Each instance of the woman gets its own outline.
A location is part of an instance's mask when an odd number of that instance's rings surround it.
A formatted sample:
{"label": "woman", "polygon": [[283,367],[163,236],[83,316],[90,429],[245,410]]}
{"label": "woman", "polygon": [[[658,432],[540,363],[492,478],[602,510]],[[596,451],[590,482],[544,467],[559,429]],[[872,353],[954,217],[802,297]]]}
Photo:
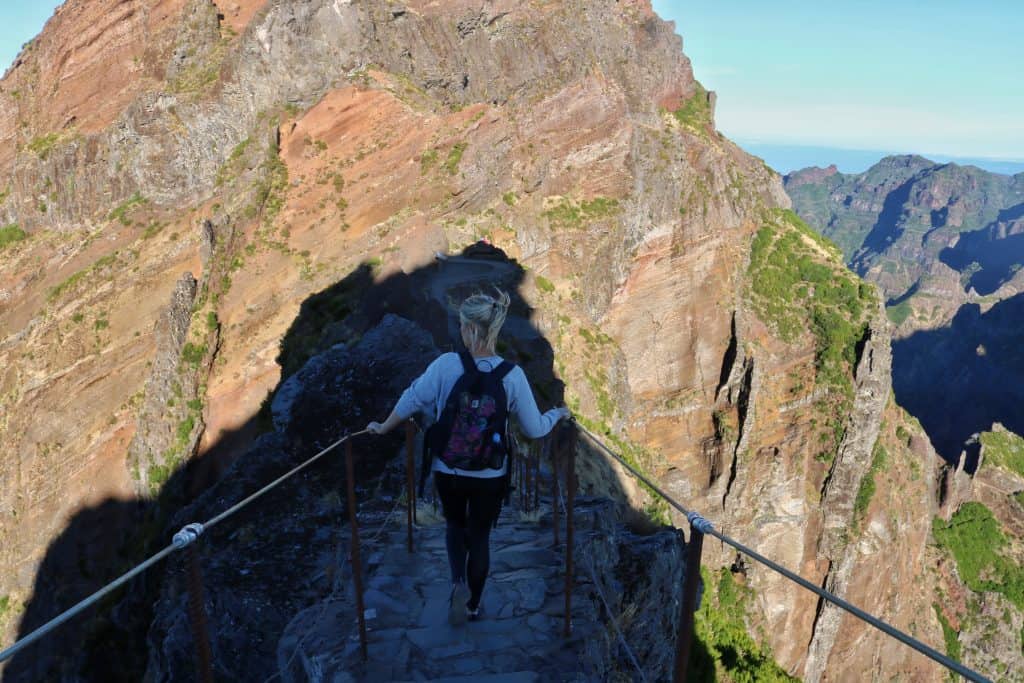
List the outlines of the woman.
{"label": "woman", "polygon": [[[448,622],[455,624],[478,618],[482,593],[489,569],[489,532],[499,513],[504,492],[504,478],[507,468],[507,458],[497,467],[489,466],[479,469],[452,468],[436,456],[431,466],[446,521],[446,543],[452,579]],[[523,433],[531,439],[547,435],[559,420],[570,415],[564,406],[540,414],[524,372],[517,366],[503,366],[503,359],[494,351],[498,335],[507,315],[510,302],[509,294],[497,290],[497,298],[477,293],[464,301],[459,310],[462,341],[480,373],[507,372],[500,380],[507,400],[507,413],[515,415]],[[385,434],[417,412],[422,413],[436,421],[440,418],[453,388],[465,371],[459,353],[447,353],[440,356],[406,389],[385,423],[372,422],[366,427],[370,433]],[[496,444],[501,436],[493,435]]]}

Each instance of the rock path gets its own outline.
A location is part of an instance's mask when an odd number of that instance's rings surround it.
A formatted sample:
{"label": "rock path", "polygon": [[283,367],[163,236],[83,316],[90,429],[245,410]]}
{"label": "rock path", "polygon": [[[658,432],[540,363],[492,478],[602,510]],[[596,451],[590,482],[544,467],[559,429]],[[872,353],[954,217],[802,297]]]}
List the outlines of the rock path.
{"label": "rock path", "polygon": [[453,627],[446,622],[450,589],[443,523],[424,525],[415,530],[413,554],[406,552],[405,511],[399,507],[384,531],[373,537],[386,515],[360,513],[363,535],[364,593],[368,641],[368,662],[361,662],[350,571],[345,573],[336,594],[300,613],[289,626],[279,644],[278,661],[282,680],[345,683],[360,681],[412,681],[518,683],[537,681],[596,681],[587,664],[587,637],[606,630],[585,586],[577,586],[573,598],[573,632],[569,640],[562,637],[564,606],[564,559],[562,547],[554,549],[550,504],[542,505],[538,521],[532,521],[511,506],[506,506],[491,536],[491,571],[482,602],[482,619]]}

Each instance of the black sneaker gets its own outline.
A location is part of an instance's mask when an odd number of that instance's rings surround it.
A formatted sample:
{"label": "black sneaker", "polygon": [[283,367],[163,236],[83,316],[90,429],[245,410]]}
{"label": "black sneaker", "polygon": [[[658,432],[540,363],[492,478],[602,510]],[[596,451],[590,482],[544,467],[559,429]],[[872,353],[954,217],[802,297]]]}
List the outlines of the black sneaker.
{"label": "black sneaker", "polygon": [[458,583],[453,586],[449,602],[448,620],[450,625],[456,626],[464,624],[468,618],[468,614],[465,606],[471,596],[468,587],[463,583]]}
{"label": "black sneaker", "polygon": [[471,608],[467,603],[466,608],[466,618],[470,621],[476,621],[480,619],[481,615],[481,606],[479,605],[475,608]]}

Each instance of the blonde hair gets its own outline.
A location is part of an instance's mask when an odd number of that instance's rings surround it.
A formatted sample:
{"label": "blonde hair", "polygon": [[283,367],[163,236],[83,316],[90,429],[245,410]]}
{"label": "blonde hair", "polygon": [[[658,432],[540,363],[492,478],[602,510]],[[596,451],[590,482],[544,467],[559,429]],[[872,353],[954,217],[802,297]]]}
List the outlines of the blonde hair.
{"label": "blonde hair", "polygon": [[459,309],[460,322],[466,327],[468,336],[472,345],[479,345],[482,341],[487,349],[494,349],[501,328],[505,322],[510,304],[510,295],[495,287],[496,296],[479,293],[474,294],[464,300]]}

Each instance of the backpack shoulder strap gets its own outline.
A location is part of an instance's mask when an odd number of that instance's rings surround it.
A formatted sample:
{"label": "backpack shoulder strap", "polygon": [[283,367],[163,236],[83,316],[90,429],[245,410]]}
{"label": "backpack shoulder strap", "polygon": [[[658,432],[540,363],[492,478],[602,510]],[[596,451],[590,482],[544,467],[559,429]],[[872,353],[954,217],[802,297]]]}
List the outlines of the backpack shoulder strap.
{"label": "backpack shoulder strap", "polygon": [[465,374],[474,374],[479,372],[475,361],[469,353],[468,351],[462,350],[458,352],[458,354]]}
{"label": "backpack shoulder strap", "polygon": [[517,365],[506,360],[504,360],[496,367],[490,371],[490,374],[495,380],[500,381],[512,371]]}

